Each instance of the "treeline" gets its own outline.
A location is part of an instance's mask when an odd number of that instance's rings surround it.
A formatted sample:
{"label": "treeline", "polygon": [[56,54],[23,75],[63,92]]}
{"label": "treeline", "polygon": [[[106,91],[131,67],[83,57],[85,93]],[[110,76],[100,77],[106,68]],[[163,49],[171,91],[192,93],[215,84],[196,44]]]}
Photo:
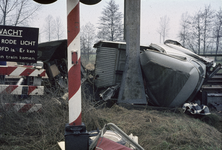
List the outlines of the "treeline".
{"label": "treeline", "polygon": [[212,9],[210,5],[206,6],[205,7],[205,8],[198,11],[194,14],[188,14],[187,12],[182,14],[181,21],[180,25],[181,27],[179,34],[179,40],[183,46],[193,51],[198,54],[218,54],[219,50],[220,52],[222,48],[222,39],[221,41],[222,33],[222,9],[217,10],[217,11]]}
{"label": "treeline", "polygon": [[[189,14],[188,12],[182,14],[181,19],[179,32],[177,41],[178,41],[186,48],[200,55],[209,54],[213,54],[215,55],[222,54],[222,11],[221,7],[219,10],[213,10],[210,5],[207,5],[202,9],[193,14]],[[89,61],[89,54],[94,51],[93,47],[92,47],[95,42],[99,40],[118,41],[123,41],[123,22],[122,24],[123,14],[119,11],[119,7],[114,0],[110,0],[107,5],[103,10],[99,19],[98,28],[89,22],[85,25],[81,27],[81,51],[84,56]],[[160,34],[160,39],[164,40],[168,36],[169,26],[169,18],[167,16],[160,18],[160,26],[157,31],[158,34]],[[97,33],[95,32],[97,28]]]}
{"label": "treeline", "polygon": [[[80,43],[82,56],[80,57],[83,58],[87,61],[89,61],[90,53],[92,53],[96,50],[92,48],[94,43],[100,40],[115,41],[123,41],[123,22],[122,24],[123,15],[119,10],[119,6],[120,5],[116,4],[115,0],[110,0],[104,8],[101,13],[101,15],[99,18],[98,27],[96,27],[92,24],[89,22],[81,27],[80,36]],[[97,33],[96,31],[97,28]]]}

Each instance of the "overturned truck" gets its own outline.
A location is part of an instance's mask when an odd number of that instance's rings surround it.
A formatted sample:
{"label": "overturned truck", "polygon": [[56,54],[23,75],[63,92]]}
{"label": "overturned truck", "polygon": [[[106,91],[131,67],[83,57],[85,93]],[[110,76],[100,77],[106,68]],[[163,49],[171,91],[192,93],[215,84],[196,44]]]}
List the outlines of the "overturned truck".
{"label": "overturned truck", "polygon": [[[181,106],[187,101],[192,101],[201,91],[203,84],[206,84],[209,79],[213,77],[221,68],[220,64],[216,65],[214,61],[200,56],[183,47],[180,43],[171,40],[167,40],[164,44],[152,44],[149,46],[140,46],[140,64],[142,69],[146,95],[147,93],[147,100],[149,105],[159,106],[166,107],[174,107]],[[94,45],[94,48],[97,48],[96,56],[94,84],[99,89],[107,89],[100,93],[100,96],[105,100],[106,100],[114,96],[113,92],[116,91],[118,94],[118,88],[121,83],[122,75],[124,71],[125,64],[126,58],[126,44],[123,42],[100,41]],[[221,94],[222,93],[221,88],[221,84],[219,89],[217,92]]]}
{"label": "overturned truck", "polygon": [[[216,82],[212,83],[207,81],[213,81],[216,73],[221,69],[221,65],[216,63],[208,58],[202,57],[183,47],[179,42],[168,40],[163,44],[151,44],[148,46],[140,46],[140,65],[143,73],[144,89],[147,96],[148,105],[151,105],[165,107],[181,107],[185,102],[199,99],[202,103],[207,104],[210,95],[212,96],[211,100],[221,102],[222,96],[222,88],[221,77]],[[82,89],[88,99],[92,100],[112,100],[116,101],[118,97],[119,87],[120,87],[125,66],[126,56],[126,43],[122,42],[100,41],[93,45],[97,49],[96,53],[95,70],[88,70],[81,65]],[[38,53],[38,60],[44,62],[44,67],[52,86],[59,87],[67,90],[67,40],[56,41],[48,42],[39,44]]]}

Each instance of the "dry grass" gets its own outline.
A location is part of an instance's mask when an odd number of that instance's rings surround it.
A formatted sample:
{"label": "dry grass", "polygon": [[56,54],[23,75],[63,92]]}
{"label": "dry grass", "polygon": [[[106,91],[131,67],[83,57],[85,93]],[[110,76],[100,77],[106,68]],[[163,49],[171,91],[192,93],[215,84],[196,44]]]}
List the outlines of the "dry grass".
{"label": "dry grass", "polygon": [[25,113],[20,113],[12,111],[5,111],[1,109],[0,113],[1,117],[0,122],[0,150],[29,150],[31,149],[36,150],[60,150],[57,144],[57,140],[58,141],[64,140],[64,129],[65,125],[68,121],[68,108],[64,105],[59,105],[56,101],[55,103],[56,98],[52,98],[52,95],[48,95],[43,97],[39,97],[39,101],[43,106],[41,112]]}
{"label": "dry grass", "polygon": [[[94,110],[86,115],[87,117],[85,121],[89,130],[95,129],[95,124],[99,124],[98,128],[100,128],[103,124],[111,122],[118,126],[129,135],[131,133],[139,137],[139,143],[144,149],[149,150],[164,150],[168,149],[183,150],[206,150],[220,150],[222,141],[222,134],[215,128],[201,121],[182,113],[178,112],[173,112],[150,110],[129,110],[119,106],[115,105],[111,108],[107,108]],[[91,118],[90,122],[87,122],[88,118]]]}
{"label": "dry grass", "polygon": [[[176,150],[220,150],[222,141],[222,133],[218,131],[220,127],[216,125],[219,123],[217,117],[213,119],[205,118],[198,119],[187,115],[179,111],[175,112],[167,111],[148,110],[144,109],[140,110],[131,110],[115,105],[110,108],[98,108],[94,107],[95,103],[85,100],[86,95],[83,95],[83,115],[82,119],[86,126],[88,131],[102,128],[105,123],[109,123],[111,122],[115,124],[128,134],[132,133],[139,137],[139,144],[146,150],[165,150],[169,149]],[[19,113],[3,111],[0,111],[0,150],[59,150],[57,142],[64,140],[64,133],[65,125],[68,121],[68,109],[66,103],[60,105],[55,101],[60,100],[51,94],[49,94],[39,98],[39,101],[44,105],[41,113]],[[208,124],[204,122],[204,121],[208,122]]]}

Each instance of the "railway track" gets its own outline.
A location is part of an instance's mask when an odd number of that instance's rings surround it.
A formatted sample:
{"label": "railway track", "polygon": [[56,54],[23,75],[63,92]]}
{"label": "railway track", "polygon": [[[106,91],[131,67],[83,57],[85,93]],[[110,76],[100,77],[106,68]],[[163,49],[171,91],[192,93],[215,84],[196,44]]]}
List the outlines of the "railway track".
{"label": "railway track", "polygon": [[[208,105],[214,103],[222,105],[222,73],[217,73],[211,77],[207,82],[203,84],[201,88],[202,96],[202,103],[206,105]],[[221,66],[218,72],[220,71],[221,72],[220,70],[222,70],[222,68]]]}

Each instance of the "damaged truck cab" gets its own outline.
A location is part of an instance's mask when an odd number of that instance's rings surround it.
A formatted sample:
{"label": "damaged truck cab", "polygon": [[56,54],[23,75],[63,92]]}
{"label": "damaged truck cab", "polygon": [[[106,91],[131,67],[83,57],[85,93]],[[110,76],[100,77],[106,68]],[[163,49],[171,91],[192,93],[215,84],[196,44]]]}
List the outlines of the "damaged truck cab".
{"label": "damaged truck cab", "polygon": [[[178,42],[170,40],[166,40],[164,44],[150,44],[150,46],[140,46],[140,63],[143,73],[144,82],[145,86],[145,90],[148,97],[148,103],[152,105],[164,107],[174,107],[181,106],[187,101],[192,101],[196,95],[200,90],[202,85],[208,78],[211,73],[219,67],[221,67],[220,65],[215,68],[215,64],[213,61],[200,56],[183,47]],[[106,88],[115,87],[121,83],[122,75],[124,70],[126,57],[126,43],[122,42],[100,41],[94,45],[94,48],[97,48],[96,56],[95,69],[95,78],[96,76],[95,84],[97,88]]]}

